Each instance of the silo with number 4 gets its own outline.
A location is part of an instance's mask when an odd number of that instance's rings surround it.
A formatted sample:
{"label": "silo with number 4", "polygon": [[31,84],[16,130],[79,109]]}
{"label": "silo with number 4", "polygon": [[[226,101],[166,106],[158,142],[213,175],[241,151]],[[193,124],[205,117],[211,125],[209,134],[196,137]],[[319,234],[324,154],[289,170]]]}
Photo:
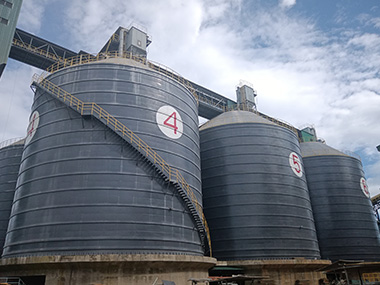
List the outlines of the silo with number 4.
{"label": "silo with number 4", "polygon": [[300,143],[303,158],[316,226],[321,254],[323,258],[335,261],[341,259],[350,260],[380,261],[380,235],[370,199],[370,195],[360,159],[341,152],[325,144],[317,142]]}
{"label": "silo with number 4", "polygon": [[320,258],[317,238],[306,180],[297,135],[291,130],[275,124],[251,112],[241,111],[231,111],[220,115],[200,127],[201,148],[202,182],[204,202],[204,210],[209,224],[214,256],[222,260],[260,259],[275,258],[292,258],[296,257],[315,258]]}
{"label": "silo with number 4", "polygon": [[[38,255],[132,253],[147,253],[204,255],[204,244],[194,212],[173,183],[179,178],[174,176],[174,169],[182,175],[198,203],[202,203],[200,171],[200,163],[197,100],[187,88],[176,79],[151,68],[147,65],[123,58],[112,58],[62,68],[45,78],[50,82],[86,103],[94,103],[143,140],[134,140],[134,144],[126,137],[119,136],[106,121],[69,107],[67,101],[57,99],[55,95],[37,85],[14,202],[3,254],[7,257]],[[161,157],[173,171],[165,177],[157,167],[157,157],[153,155],[153,151]],[[149,146],[149,154],[144,146],[143,142]]]}

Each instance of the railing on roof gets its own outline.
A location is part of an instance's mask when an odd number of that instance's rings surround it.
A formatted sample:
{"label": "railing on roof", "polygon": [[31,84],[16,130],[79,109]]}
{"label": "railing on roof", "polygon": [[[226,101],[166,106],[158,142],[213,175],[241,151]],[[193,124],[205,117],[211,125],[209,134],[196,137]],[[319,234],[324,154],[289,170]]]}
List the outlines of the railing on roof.
{"label": "railing on roof", "polygon": [[24,137],[19,137],[17,138],[13,138],[0,142],[0,149],[4,148],[13,144],[19,141],[24,139]]}
{"label": "railing on roof", "polygon": [[[149,61],[145,57],[136,55],[130,52],[125,52],[111,51],[113,52],[101,53],[96,55],[88,54],[81,54],[73,57],[60,60],[55,63],[45,70],[49,73],[53,73],[63,68],[73,66],[90,63],[112,58],[119,58],[130,59],[134,61],[142,64],[171,78],[184,85],[193,95],[198,103],[198,97],[193,87],[188,80],[181,76],[177,73],[165,66],[160,64]],[[46,76],[47,74],[43,75]]]}
{"label": "railing on roof", "polygon": [[258,115],[263,118],[268,120],[276,124],[286,128],[294,132],[297,136],[298,138],[298,132],[297,128],[294,127],[289,124],[290,123],[285,122],[282,120],[274,118],[259,112],[256,110],[248,107],[247,104],[243,104],[245,103],[241,104],[237,104],[233,106],[226,107],[225,105],[223,109],[225,111],[224,112],[236,110],[240,110],[252,112]]}
{"label": "railing on roof", "polygon": [[119,35],[117,33],[113,33],[109,40],[108,40],[105,51],[107,53],[110,46],[113,41],[119,41],[120,39],[119,40]]}

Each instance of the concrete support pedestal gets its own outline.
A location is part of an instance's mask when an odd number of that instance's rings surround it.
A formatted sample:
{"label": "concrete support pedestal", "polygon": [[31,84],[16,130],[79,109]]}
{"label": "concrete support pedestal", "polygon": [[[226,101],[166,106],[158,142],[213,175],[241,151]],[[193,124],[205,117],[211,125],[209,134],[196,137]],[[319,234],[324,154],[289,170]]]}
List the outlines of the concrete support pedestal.
{"label": "concrete support pedestal", "polygon": [[[147,254],[110,254],[108,255],[91,255],[69,256],[41,256],[10,258],[4,258],[0,260],[0,277],[13,276],[11,277],[36,276],[46,276],[45,285],[120,285],[124,284],[145,285],[152,285],[156,280],[159,285],[164,280],[175,282],[177,284],[191,284],[188,280],[191,278],[208,278],[208,269],[212,267],[216,264],[216,259],[210,257],[183,255]],[[35,285],[44,285],[42,284],[32,284]]]}

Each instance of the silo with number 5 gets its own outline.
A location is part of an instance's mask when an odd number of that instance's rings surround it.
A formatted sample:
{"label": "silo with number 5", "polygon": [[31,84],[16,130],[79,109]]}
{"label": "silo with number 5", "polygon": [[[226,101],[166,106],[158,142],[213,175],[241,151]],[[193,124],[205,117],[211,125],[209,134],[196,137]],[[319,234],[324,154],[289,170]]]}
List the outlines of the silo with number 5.
{"label": "silo with number 5", "polygon": [[320,257],[316,233],[311,206],[297,135],[291,130],[278,125],[263,118],[252,112],[240,111],[231,111],[222,114],[206,123],[200,128],[201,146],[202,181],[204,204],[204,209],[210,228],[214,257],[223,260],[260,259],[275,258],[292,258],[296,257],[315,258]]}
{"label": "silo with number 5", "polygon": [[379,261],[380,253],[380,236],[369,195],[368,187],[364,175],[362,164],[359,158],[341,152],[325,144],[317,142],[301,143],[301,148],[313,210],[321,253],[322,257],[333,261],[340,260],[354,260]]}
{"label": "silo with number 5", "polygon": [[[47,77],[48,81],[84,102],[96,104],[141,139],[132,146],[127,137],[123,138],[113,131],[108,122],[69,107],[67,102],[59,99],[37,84],[17,188],[4,250],[4,257],[35,255],[134,253],[177,254],[203,255],[205,244],[195,218],[195,214],[173,184],[179,177],[173,177],[175,169],[182,175],[198,203],[202,205],[197,100],[185,85],[175,79],[179,77],[171,71],[163,73],[153,69],[142,58],[141,63],[125,58],[110,58],[88,63],[78,64],[60,69]],[[157,170],[157,157],[152,154],[152,149],[173,169],[171,178]],[[143,142],[150,146],[148,154]]]}

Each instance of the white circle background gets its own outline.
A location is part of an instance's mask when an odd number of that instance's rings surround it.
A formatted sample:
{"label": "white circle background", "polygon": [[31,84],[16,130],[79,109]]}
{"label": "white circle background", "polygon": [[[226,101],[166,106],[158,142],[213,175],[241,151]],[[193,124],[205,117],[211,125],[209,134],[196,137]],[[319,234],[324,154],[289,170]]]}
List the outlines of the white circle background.
{"label": "white circle background", "polygon": [[[178,111],[174,108],[170,106],[166,105],[159,108],[156,114],[156,121],[159,128],[164,134],[170,138],[174,139],[178,139],[182,136],[183,132],[183,124],[182,119]],[[164,124],[164,121],[168,119],[175,111],[176,115],[176,125],[177,129],[175,134],[174,128],[173,128]],[[174,117],[173,117],[169,119],[170,124],[174,119]]]}
{"label": "white circle background", "polygon": [[[37,130],[39,123],[39,115],[38,111],[34,111],[31,116],[30,119],[30,121],[27,130],[27,135],[25,141],[25,145],[27,145],[32,139]],[[31,132],[30,130],[33,126],[33,130]]]}
{"label": "white circle background", "polygon": [[[299,155],[294,152],[291,152],[289,156],[289,163],[293,171],[298,177],[302,177],[303,175],[303,170],[301,162]],[[299,172],[297,170],[298,168]],[[294,160],[295,158],[295,162]]]}
{"label": "white circle background", "polygon": [[361,189],[367,198],[370,198],[370,194],[369,192],[367,183],[365,178],[363,177],[361,177],[360,180],[360,185]]}

